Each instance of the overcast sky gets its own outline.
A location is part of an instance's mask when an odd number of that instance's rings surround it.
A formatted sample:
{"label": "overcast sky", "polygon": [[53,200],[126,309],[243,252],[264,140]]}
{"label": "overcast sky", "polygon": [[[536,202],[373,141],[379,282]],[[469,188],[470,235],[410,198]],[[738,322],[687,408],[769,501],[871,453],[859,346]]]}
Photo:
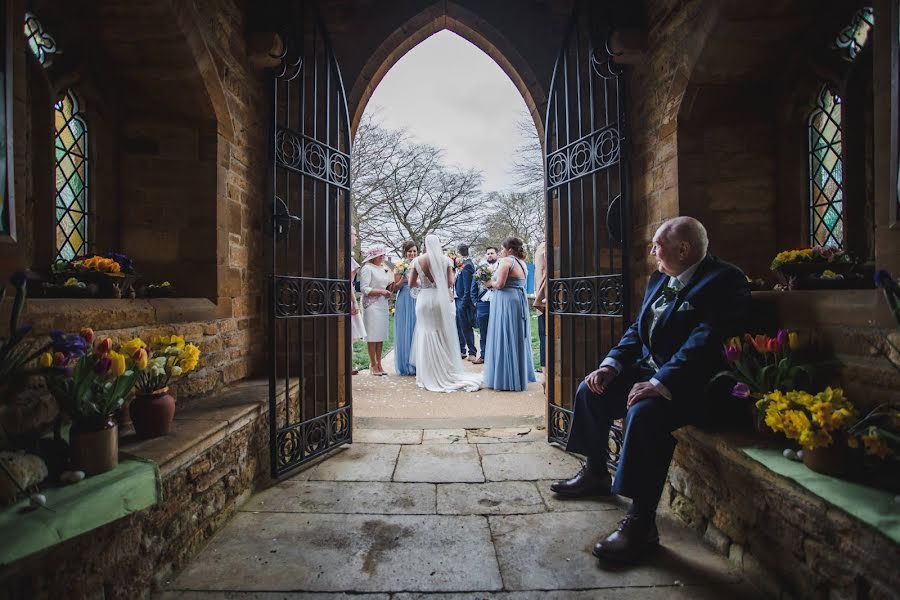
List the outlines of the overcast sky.
{"label": "overcast sky", "polygon": [[376,112],[380,121],[389,127],[405,129],[420,141],[444,149],[449,163],[481,170],[484,175],[483,192],[513,189],[513,178],[509,172],[514,150],[527,141],[516,128],[516,121],[529,115],[524,100],[508,77],[492,59],[475,46],[450,31],[444,30],[432,36],[411,50],[394,65],[376,88],[366,109],[366,113]]}

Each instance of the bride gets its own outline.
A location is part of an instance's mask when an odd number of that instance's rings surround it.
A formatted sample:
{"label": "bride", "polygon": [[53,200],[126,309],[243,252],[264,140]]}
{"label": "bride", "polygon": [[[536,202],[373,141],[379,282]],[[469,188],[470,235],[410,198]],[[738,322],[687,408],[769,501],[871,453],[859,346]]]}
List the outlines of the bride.
{"label": "bride", "polygon": [[481,374],[469,373],[464,370],[458,349],[459,344],[455,322],[455,304],[452,291],[453,275],[449,259],[443,255],[441,242],[436,235],[427,235],[425,242],[425,253],[414,260],[410,267],[409,288],[419,288],[416,303],[416,323],[410,355],[410,363],[416,366],[416,384],[433,392],[477,391],[480,387]]}

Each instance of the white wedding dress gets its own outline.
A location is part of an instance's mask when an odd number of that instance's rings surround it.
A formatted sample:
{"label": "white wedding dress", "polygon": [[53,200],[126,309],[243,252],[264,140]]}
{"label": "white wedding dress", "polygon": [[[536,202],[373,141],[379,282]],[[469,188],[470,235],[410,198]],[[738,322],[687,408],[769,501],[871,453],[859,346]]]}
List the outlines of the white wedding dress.
{"label": "white wedding dress", "polygon": [[449,259],[440,253],[440,243],[434,235],[426,237],[426,254],[429,258],[429,269],[439,281],[433,282],[419,267],[420,257],[414,260],[410,268],[417,271],[416,322],[410,354],[410,363],[416,366],[416,382],[418,386],[436,392],[477,391],[481,385],[481,374],[465,372],[459,352],[459,344],[455,320],[455,303],[449,294],[446,271],[450,268]]}

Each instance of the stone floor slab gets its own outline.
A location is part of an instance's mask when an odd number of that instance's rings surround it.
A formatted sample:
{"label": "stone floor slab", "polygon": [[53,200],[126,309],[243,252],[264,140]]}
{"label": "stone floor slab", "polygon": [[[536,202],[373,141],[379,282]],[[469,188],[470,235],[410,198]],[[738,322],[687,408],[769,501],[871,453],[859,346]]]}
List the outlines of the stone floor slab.
{"label": "stone floor slab", "polygon": [[367,594],[280,592],[219,592],[197,591],[169,591],[153,597],[157,600],[390,600],[391,594]]}
{"label": "stone floor slab", "polygon": [[590,552],[599,538],[615,528],[623,513],[616,511],[548,513],[517,516],[489,516],[489,520],[505,586],[509,591],[582,589],[689,584],[710,584],[737,583],[741,580],[727,560],[703,545],[695,534],[684,526],[677,526],[668,518],[659,518],[663,547],[644,563],[633,567],[606,565],[602,568]]}
{"label": "stone floor slab", "polygon": [[498,591],[502,584],[486,518],[473,516],[341,515],[239,512],[208,544],[169,588],[176,590],[345,592],[387,592]]}
{"label": "stone floor slab", "polygon": [[527,427],[516,427],[514,428],[491,428],[471,429],[467,430],[467,435],[469,443],[474,444],[489,444],[519,442],[533,442],[546,441],[547,437],[547,432],[545,428]]}
{"label": "stone floor slab", "polygon": [[467,437],[467,433],[465,429],[425,429],[423,433],[422,444],[464,444],[468,443]]}
{"label": "stone floor slab", "polygon": [[354,429],[353,434],[354,443],[391,444],[418,444],[422,443],[423,430],[419,429]]}
{"label": "stone floor slab", "polygon": [[389,481],[393,473],[400,450],[401,445],[373,444],[355,443],[337,451],[322,462],[294,476],[291,480],[346,481]]}
{"label": "stone floor slab", "polygon": [[411,514],[435,514],[435,485],[422,483],[302,481],[287,481],[253,496],[241,510],[248,512],[346,513]]}
{"label": "stone floor slab", "polygon": [[[589,511],[604,510],[626,510],[630,504],[630,500],[617,496],[601,497],[581,499],[567,499],[556,495],[549,489],[553,480],[542,480],[535,483],[546,505],[551,512]],[[563,477],[575,476],[575,471],[561,476]]]}
{"label": "stone floor slab", "polygon": [[731,600],[762,600],[766,597],[747,582],[738,584],[719,584],[699,586],[674,585],[653,587],[605,588],[586,590],[575,590],[555,591],[537,590],[517,592],[503,592],[471,594],[428,594],[404,593],[393,595],[391,600],[471,600],[475,597],[479,600],[696,600],[720,600],[724,598]]}
{"label": "stone floor slab", "polygon": [[477,445],[482,458],[482,465],[486,479],[490,481],[499,481],[518,480],[522,481],[558,478],[577,472],[582,465],[578,459],[562,450],[543,442],[523,442],[519,443],[501,443]]}
{"label": "stone floor slab", "polygon": [[480,484],[438,484],[437,489],[437,514],[522,514],[543,512],[547,509],[533,482],[492,482]]}
{"label": "stone floor slab", "polygon": [[478,454],[475,445],[461,444],[425,444],[418,446],[402,446],[393,480],[400,482],[420,482],[443,483],[465,482],[480,483],[485,480]]}

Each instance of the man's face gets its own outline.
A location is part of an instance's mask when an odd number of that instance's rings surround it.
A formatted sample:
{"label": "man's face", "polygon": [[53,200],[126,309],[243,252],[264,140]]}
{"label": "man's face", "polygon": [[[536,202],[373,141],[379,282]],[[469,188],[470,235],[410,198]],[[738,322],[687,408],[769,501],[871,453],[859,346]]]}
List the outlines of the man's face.
{"label": "man's face", "polygon": [[491,248],[486,251],[485,257],[488,263],[492,263],[496,262],[498,257],[495,249]]}
{"label": "man's face", "polygon": [[663,273],[670,276],[676,276],[683,272],[686,266],[684,260],[687,253],[687,244],[684,242],[680,242],[672,240],[664,229],[659,228],[653,237],[650,254],[656,258],[658,265],[658,270]]}

